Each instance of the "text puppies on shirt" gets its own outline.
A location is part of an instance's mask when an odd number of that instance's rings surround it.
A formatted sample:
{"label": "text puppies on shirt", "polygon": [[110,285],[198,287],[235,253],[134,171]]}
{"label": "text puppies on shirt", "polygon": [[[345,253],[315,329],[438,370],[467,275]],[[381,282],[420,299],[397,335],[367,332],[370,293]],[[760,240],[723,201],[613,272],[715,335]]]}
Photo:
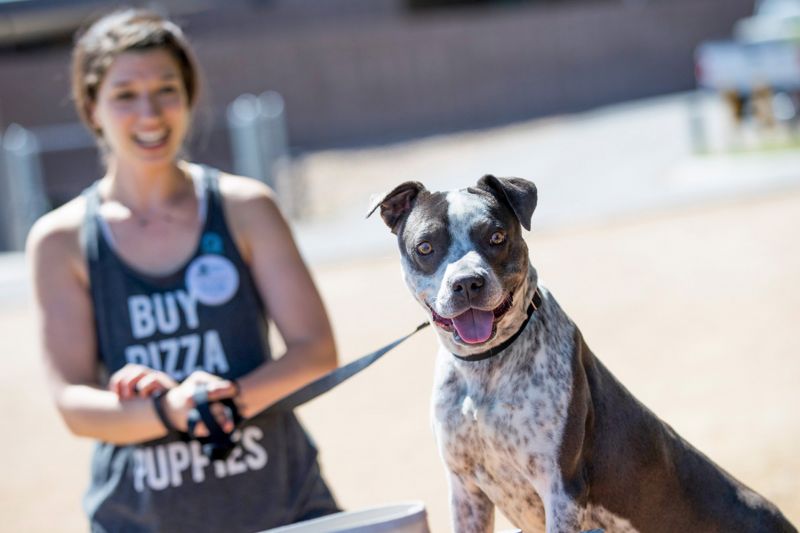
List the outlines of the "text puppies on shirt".
{"label": "text puppies on shirt", "polygon": [[205,482],[209,478],[220,479],[262,469],[268,464],[268,453],[261,442],[264,436],[263,431],[257,426],[246,426],[234,432],[232,438],[238,445],[226,460],[212,461],[201,451],[201,444],[196,441],[177,441],[149,446],[139,446],[134,450],[133,485],[135,492],[141,492],[146,490],[157,491]]}

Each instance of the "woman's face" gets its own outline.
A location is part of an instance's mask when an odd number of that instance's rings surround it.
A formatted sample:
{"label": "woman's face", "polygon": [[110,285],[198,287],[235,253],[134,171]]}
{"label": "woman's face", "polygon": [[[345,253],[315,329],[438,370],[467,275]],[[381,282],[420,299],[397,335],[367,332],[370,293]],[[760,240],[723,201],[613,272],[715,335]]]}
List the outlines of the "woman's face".
{"label": "woman's face", "polygon": [[174,161],[180,150],[190,122],[190,110],[185,88],[178,63],[169,52],[163,49],[126,52],[116,57],[107,72],[98,90],[96,99],[90,111],[95,126],[101,129],[104,138],[117,162],[137,164],[165,164]]}

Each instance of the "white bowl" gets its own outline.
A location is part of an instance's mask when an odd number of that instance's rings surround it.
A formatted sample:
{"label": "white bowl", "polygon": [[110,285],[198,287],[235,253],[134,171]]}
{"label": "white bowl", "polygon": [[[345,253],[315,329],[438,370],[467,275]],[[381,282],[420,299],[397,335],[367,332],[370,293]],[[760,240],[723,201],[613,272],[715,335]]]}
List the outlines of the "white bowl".
{"label": "white bowl", "polygon": [[264,533],[430,533],[428,528],[425,508],[422,502],[405,502],[390,505],[355,511],[340,512],[315,519],[268,530]]}

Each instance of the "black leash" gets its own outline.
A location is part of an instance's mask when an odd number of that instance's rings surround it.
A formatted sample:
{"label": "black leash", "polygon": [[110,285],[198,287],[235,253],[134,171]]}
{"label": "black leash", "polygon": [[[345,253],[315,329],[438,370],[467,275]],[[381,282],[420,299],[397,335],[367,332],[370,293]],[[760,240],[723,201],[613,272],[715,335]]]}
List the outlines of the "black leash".
{"label": "black leash", "polygon": [[[429,325],[427,320],[409,333],[393,342],[346,365],[338,368],[297,390],[270,406],[260,413],[283,413],[288,412],[330,390],[368,367],[410,337]],[[224,432],[210,411],[210,403],[204,387],[200,387],[194,398],[195,408],[190,411],[189,420],[189,434],[191,435],[197,423],[202,420],[209,432],[209,436],[196,439],[201,442],[203,453],[213,460],[225,459],[235,447],[230,434]],[[237,425],[242,421],[234,402],[229,399],[221,402],[230,412],[231,417]]]}
{"label": "black leash", "polygon": [[[210,434],[205,437],[193,437],[200,443],[203,453],[212,460],[225,460],[235,447],[230,434],[226,433],[217,422],[215,417],[211,410],[211,406],[213,402],[209,402],[207,388],[201,384],[193,396],[195,407],[190,410],[187,422],[187,429],[188,435],[194,436],[195,429],[198,423],[202,421]],[[229,398],[218,401],[227,411],[227,415],[234,422],[234,427],[239,425],[243,420],[234,401]]]}
{"label": "black leash", "polygon": [[268,407],[264,412],[288,412],[326,392],[365,369],[404,341],[429,325],[427,320],[411,332],[389,344],[346,365],[338,368],[301,388]]}
{"label": "black leash", "polygon": [[[373,352],[363,356],[344,366],[338,368],[297,390],[267,408],[260,413],[285,413],[325,393],[368,367],[404,341],[429,325],[426,321],[406,335]],[[189,423],[189,433],[192,434],[196,423],[202,420],[209,430],[209,436],[199,439],[204,453],[212,459],[225,459],[235,446],[230,435],[221,429],[210,411],[206,391],[201,387],[195,398],[196,407],[190,412]],[[516,340],[525,328],[534,312],[541,306],[542,300],[537,289],[527,309],[527,317],[515,334],[499,345],[487,351],[467,356],[460,356],[453,354],[458,359],[471,362],[483,360],[495,356],[504,350]],[[222,401],[237,425],[241,419],[235,404],[232,400]]]}

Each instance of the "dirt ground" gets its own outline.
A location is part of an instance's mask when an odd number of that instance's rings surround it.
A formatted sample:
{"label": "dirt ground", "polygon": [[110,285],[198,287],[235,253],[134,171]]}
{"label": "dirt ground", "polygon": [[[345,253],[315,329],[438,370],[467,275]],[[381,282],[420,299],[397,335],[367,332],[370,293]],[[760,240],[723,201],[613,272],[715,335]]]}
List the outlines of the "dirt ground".
{"label": "dirt ground", "polygon": [[[800,387],[800,337],[796,328],[800,314],[800,189],[742,200],[667,211],[612,222],[530,234],[531,255],[544,281],[582,330],[591,348],[632,392],[684,436],[730,472],[774,501],[795,524],[800,524]],[[407,500],[422,500],[427,508],[432,532],[448,531],[446,484],[429,425],[429,402],[436,340],[427,330],[348,383],[299,410],[319,446],[324,469],[343,506],[354,509]],[[49,532],[86,530],[79,503],[87,478],[90,443],[70,436],[51,407],[35,347],[30,302],[21,301],[0,307],[0,425],[4,436],[0,442],[0,513],[3,531]],[[343,363],[411,330],[424,317],[402,284],[397,258],[393,255],[366,260],[346,260],[313,269],[333,322]]]}

